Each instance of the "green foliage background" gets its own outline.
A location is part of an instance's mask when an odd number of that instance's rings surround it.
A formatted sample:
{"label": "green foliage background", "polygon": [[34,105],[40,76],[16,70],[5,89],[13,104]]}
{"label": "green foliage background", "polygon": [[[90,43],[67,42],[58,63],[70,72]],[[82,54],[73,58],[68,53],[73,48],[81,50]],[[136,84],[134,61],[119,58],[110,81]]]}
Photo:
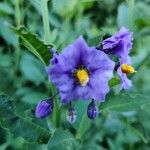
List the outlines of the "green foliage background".
{"label": "green foliage background", "polygon": [[[4,96],[0,96],[0,150],[61,150],[84,150],[135,150],[150,150],[150,145],[150,75],[150,1],[148,0],[48,0],[48,7],[50,32],[47,36],[44,32],[42,17],[41,0],[2,0],[0,3],[0,95],[8,95],[14,99]],[[93,122],[88,120],[85,113],[88,102],[78,102],[74,104],[78,112],[77,122],[73,125],[67,124],[65,115],[66,108],[61,109],[57,102],[54,112],[51,117],[43,120],[39,120],[34,117],[33,111],[38,101],[47,97],[52,94],[55,89],[48,82],[44,64],[47,64],[51,56],[48,51],[52,44],[59,52],[68,44],[75,40],[79,35],[83,35],[87,40],[90,45],[97,45],[102,36],[106,37],[111,35],[117,31],[121,26],[126,26],[133,32],[134,38],[134,44],[131,53],[133,64],[138,72],[133,76],[131,76],[133,83],[133,87],[129,92],[118,94],[118,86],[113,86],[111,92],[106,100],[106,103],[100,105],[101,112],[101,116]],[[28,29],[23,28],[17,29],[21,26],[24,26]],[[61,113],[61,122],[58,121]],[[115,85],[115,81],[110,84]],[[28,48],[31,52],[27,51]]]}

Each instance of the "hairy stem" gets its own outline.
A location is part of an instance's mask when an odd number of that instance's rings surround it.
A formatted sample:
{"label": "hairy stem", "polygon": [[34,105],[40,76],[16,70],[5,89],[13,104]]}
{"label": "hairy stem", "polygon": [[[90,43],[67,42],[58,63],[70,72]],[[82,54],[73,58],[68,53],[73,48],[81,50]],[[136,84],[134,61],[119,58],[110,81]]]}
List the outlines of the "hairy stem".
{"label": "hairy stem", "polygon": [[43,20],[44,32],[44,38],[45,44],[50,44],[50,28],[49,23],[48,8],[48,4],[47,6],[48,0],[41,0],[41,4],[42,16]]}
{"label": "hairy stem", "polygon": [[129,8],[128,13],[128,28],[132,31],[134,31],[134,20],[135,16],[134,18],[134,12],[135,0],[126,0],[128,5],[128,10]]}

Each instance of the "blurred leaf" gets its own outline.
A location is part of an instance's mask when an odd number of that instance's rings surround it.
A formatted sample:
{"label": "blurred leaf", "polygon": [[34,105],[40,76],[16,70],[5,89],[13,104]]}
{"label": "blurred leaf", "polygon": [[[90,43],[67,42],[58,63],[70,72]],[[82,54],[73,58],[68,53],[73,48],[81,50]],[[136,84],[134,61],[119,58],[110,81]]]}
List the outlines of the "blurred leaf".
{"label": "blurred leaf", "polygon": [[[4,144],[6,141],[7,140],[5,130],[0,127],[0,136],[3,138],[0,138],[0,145]],[[1,147],[0,146],[0,148],[1,148]]]}
{"label": "blurred leaf", "polygon": [[10,25],[5,18],[4,20],[1,16],[0,21],[0,34],[8,44],[12,44],[12,45],[16,46],[17,42],[17,37],[10,28]]}
{"label": "blurred leaf", "polygon": [[128,129],[130,131],[136,135],[140,138],[141,138],[144,143],[147,143],[147,139],[144,137],[143,133],[142,133],[137,129],[133,127],[128,123],[126,121],[122,121],[126,126]]}
{"label": "blurred leaf", "polygon": [[[104,150],[102,146],[101,148],[101,145],[100,145],[94,141],[94,142],[89,141],[83,145],[82,144],[82,148],[79,149],[82,150]],[[92,138],[93,138],[93,137],[92,136]]]}
{"label": "blurred leaf", "polygon": [[113,113],[113,114],[107,116],[107,118],[103,123],[104,129],[105,127],[105,132],[109,133],[109,135],[112,135],[116,133],[121,130],[123,130],[123,124],[118,117],[118,116]]}
{"label": "blurred leaf", "polygon": [[84,6],[84,10],[88,9],[92,7],[94,5],[93,0],[82,0],[80,4],[80,6],[81,4],[83,8]]}
{"label": "blurred leaf", "polygon": [[88,41],[89,45],[94,46],[100,46],[102,39],[103,41],[103,36],[106,34],[102,33],[100,35],[93,38],[89,39],[89,43]]}
{"label": "blurred leaf", "polygon": [[44,93],[36,92],[33,91],[23,96],[22,101],[29,104],[33,104],[32,105],[37,103],[39,101],[43,99],[46,99],[48,94]]}
{"label": "blurred leaf", "polygon": [[142,18],[138,18],[140,19],[135,20],[135,24],[136,24],[139,30],[145,27],[149,27],[148,26],[150,27],[150,20],[146,20]]}
{"label": "blurred leaf", "polygon": [[0,2],[0,12],[7,14],[12,14],[14,11],[12,8],[10,4],[2,2]]}
{"label": "blurred leaf", "polygon": [[10,67],[12,64],[12,57],[10,55],[2,54],[0,52],[0,67]]}
{"label": "blurred leaf", "polygon": [[101,110],[102,112],[107,111],[111,111],[109,112],[113,111],[120,112],[128,111],[132,111],[140,109],[141,106],[146,104],[150,103],[150,97],[140,94],[134,93],[121,93],[123,94],[111,95],[109,96],[105,102],[101,104]]}
{"label": "blurred leaf", "polygon": [[51,139],[49,140],[48,145],[48,149],[50,150],[54,149],[52,150],[61,150],[59,149],[64,150],[69,149],[73,149],[74,141],[75,143],[73,136],[67,131],[65,131],[61,129],[57,129]]}
{"label": "blurred leaf", "polygon": [[[53,8],[54,11],[61,16],[69,16],[73,14],[73,12],[75,9],[78,1],[76,0],[70,0],[72,1],[64,0],[52,0],[52,4]],[[68,9],[63,9],[66,8]]]}
{"label": "blurred leaf", "polygon": [[78,139],[82,139],[82,138],[89,127],[90,127],[91,121],[87,116],[87,107],[89,103],[88,101],[77,101],[76,104],[75,109],[76,107],[77,113],[77,119],[74,125],[74,126],[77,130],[76,138]]}
{"label": "blurred leaf", "polygon": [[52,46],[50,45],[46,45],[41,41],[38,39],[37,35],[36,35],[32,33],[27,31],[24,27],[21,27],[18,29],[13,28],[14,32],[19,36],[19,42],[23,45],[30,51],[40,59],[45,65],[49,65],[49,62],[52,57],[52,55],[49,50]]}
{"label": "blurred leaf", "polygon": [[33,1],[28,0],[28,2],[32,4],[40,15],[42,14],[41,9],[41,2],[38,0],[31,0]]}
{"label": "blurred leaf", "polygon": [[1,145],[0,146],[0,150],[6,150],[9,144],[10,143],[5,142],[7,143],[5,143]]}
{"label": "blurred leaf", "polygon": [[2,127],[8,129],[15,135],[23,137],[26,141],[31,142],[47,143],[47,142],[51,135],[51,133],[45,129],[39,126],[38,125],[31,122],[27,119],[23,118],[16,114],[13,105],[13,100],[8,97],[9,96],[1,95],[0,98],[0,122]]}
{"label": "blurred leaf", "polygon": [[11,90],[15,87],[13,87],[14,75],[11,69],[10,68],[8,69],[4,67],[3,69],[1,66],[0,73],[0,93],[5,93],[9,94],[8,93],[13,91]]}
{"label": "blurred leaf", "polygon": [[36,83],[37,85],[45,81],[46,77],[46,72],[42,64],[40,64],[42,63],[38,61],[37,58],[36,58],[31,55],[27,53],[23,53],[21,59],[20,63],[20,67],[21,71],[27,80],[30,80]]}
{"label": "blurred leaf", "polygon": [[150,13],[149,9],[150,5],[149,4],[149,0],[145,0],[141,1],[135,1],[135,7],[136,5],[135,10],[136,14],[135,12],[135,18],[141,18],[145,20],[149,20],[150,18]]}
{"label": "blurred leaf", "polygon": [[56,30],[56,28],[58,32],[58,27],[61,27],[61,24],[59,16],[52,12],[49,14],[49,20],[50,24],[56,27],[54,30]]}

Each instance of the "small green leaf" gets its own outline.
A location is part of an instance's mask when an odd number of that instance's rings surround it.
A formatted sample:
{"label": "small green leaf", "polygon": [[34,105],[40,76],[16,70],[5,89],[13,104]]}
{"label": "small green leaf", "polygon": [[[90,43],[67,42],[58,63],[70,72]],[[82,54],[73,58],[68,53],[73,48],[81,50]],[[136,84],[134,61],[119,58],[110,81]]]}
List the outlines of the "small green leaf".
{"label": "small green leaf", "polygon": [[109,96],[105,102],[101,104],[101,110],[102,112],[107,111],[114,111],[119,112],[132,111],[140,109],[140,108],[142,105],[150,103],[150,97],[140,94],[134,93],[121,93],[123,94],[113,95]]}
{"label": "small green leaf", "polygon": [[142,19],[144,18],[140,18],[136,20],[135,21],[136,26],[137,24],[138,29],[143,29],[145,27],[150,27],[150,20]]}
{"label": "small green leaf", "polygon": [[46,73],[45,68],[44,68],[42,63],[36,58],[30,54],[26,53],[22,53],[21,60],[20,59],[20,64],[21,72],[27,81],[28,80],[33,81],[34,83],[38,85],[43,82],[45,81],[46,77]]}
{"label": "small green leaf", "polygon": [[40,59],[45,65],[49,65],[49,62],[52,57],[52,55],[49,50],[52,46],[53,45],[46,45],[41,41],[38,39],[40,38],[36,37],[38,36],[28,31],[23,27],[18,28],[20,29],[13,28],[13,31],[19,36],[19,40],[20,44],[24,45],[25,47]]}
{"label": "small green leaf", "polygon": [[30,142],[47,143],[47,142],[51,135],[51,133],[47,130],[36,124],[31,122],[27,119],[20,116],[16,114],[13,105],[13,100],[9,97],[4,95],[0,95],[0,123],[2,127],[7,129],[11,131],[14,135],[23,137],[26,141]]}
{"label": "small green leaf", "polygon": [[109,86],[112,87],[117,85],[121,83],[120,82],[119,78],[112,78],[109,82]]}
{"label": "small green leaf", "polygon": [[73,136],[68,132],[61,129],[57,129],[54,134],[53,137],[49,140],[48,145],[48,149],[50,150],[54,149],[57,150],[61,150],[59,149],[64,150],[69,149],[73,149],[75,143],[73,142],[75,142]]}

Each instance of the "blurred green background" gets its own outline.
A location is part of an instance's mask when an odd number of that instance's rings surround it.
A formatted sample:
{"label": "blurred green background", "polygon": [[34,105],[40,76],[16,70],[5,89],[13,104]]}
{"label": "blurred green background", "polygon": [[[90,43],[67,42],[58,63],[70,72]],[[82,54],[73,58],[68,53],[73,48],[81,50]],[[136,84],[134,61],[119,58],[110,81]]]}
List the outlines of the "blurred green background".
{"label": "blurred green background", "polygon": [[[133,66],[139,71],[132,77],[133,83],[133,87],[131,90],[131,96],[133,92],[142,93],[150,96],[150,0],[80,0],[49,0],[48,5],[49,12],[50,36],[50,42],[59,52],[69,43],[75,40],[79,35],[83,35],[89,42],[92,40],[97,44],[96,37],[104,33],[107,36],[111,35],[117,31],[120,27],[125,26],[129,28],[129,30],[133,32],[134,38],[133,50],[130,52],[133,59]],[[17,110],[22,116],[27,113],[29,108],[33,109],[39,100],[48,97],[48,91],[47,78],[44,66],[39,60],[18,43],[18,38],[11,29],[12,26],[18,27],[23,24],[30,31],[37,34],[43,41],[44,39],[43,22],[42,21],[40,0],[2,0],[0,3],[0,94],[6,94],[15,98],[15,103],[21,107]],[[87,132],[83,142],[83,146],[79,149],[93,150],[97,149],[108,150],[150,150],[150,105],[142,106],[137,112],[112,113],[104,114],[92,124],[92,128]],[[20,137],[15,137],[14,135],[0,127],[0,150],[46,150],[45,145],[29,144]],[[117,94],[117,87],[113,89]],[[87,140],[89,136],[91,140]]]}

